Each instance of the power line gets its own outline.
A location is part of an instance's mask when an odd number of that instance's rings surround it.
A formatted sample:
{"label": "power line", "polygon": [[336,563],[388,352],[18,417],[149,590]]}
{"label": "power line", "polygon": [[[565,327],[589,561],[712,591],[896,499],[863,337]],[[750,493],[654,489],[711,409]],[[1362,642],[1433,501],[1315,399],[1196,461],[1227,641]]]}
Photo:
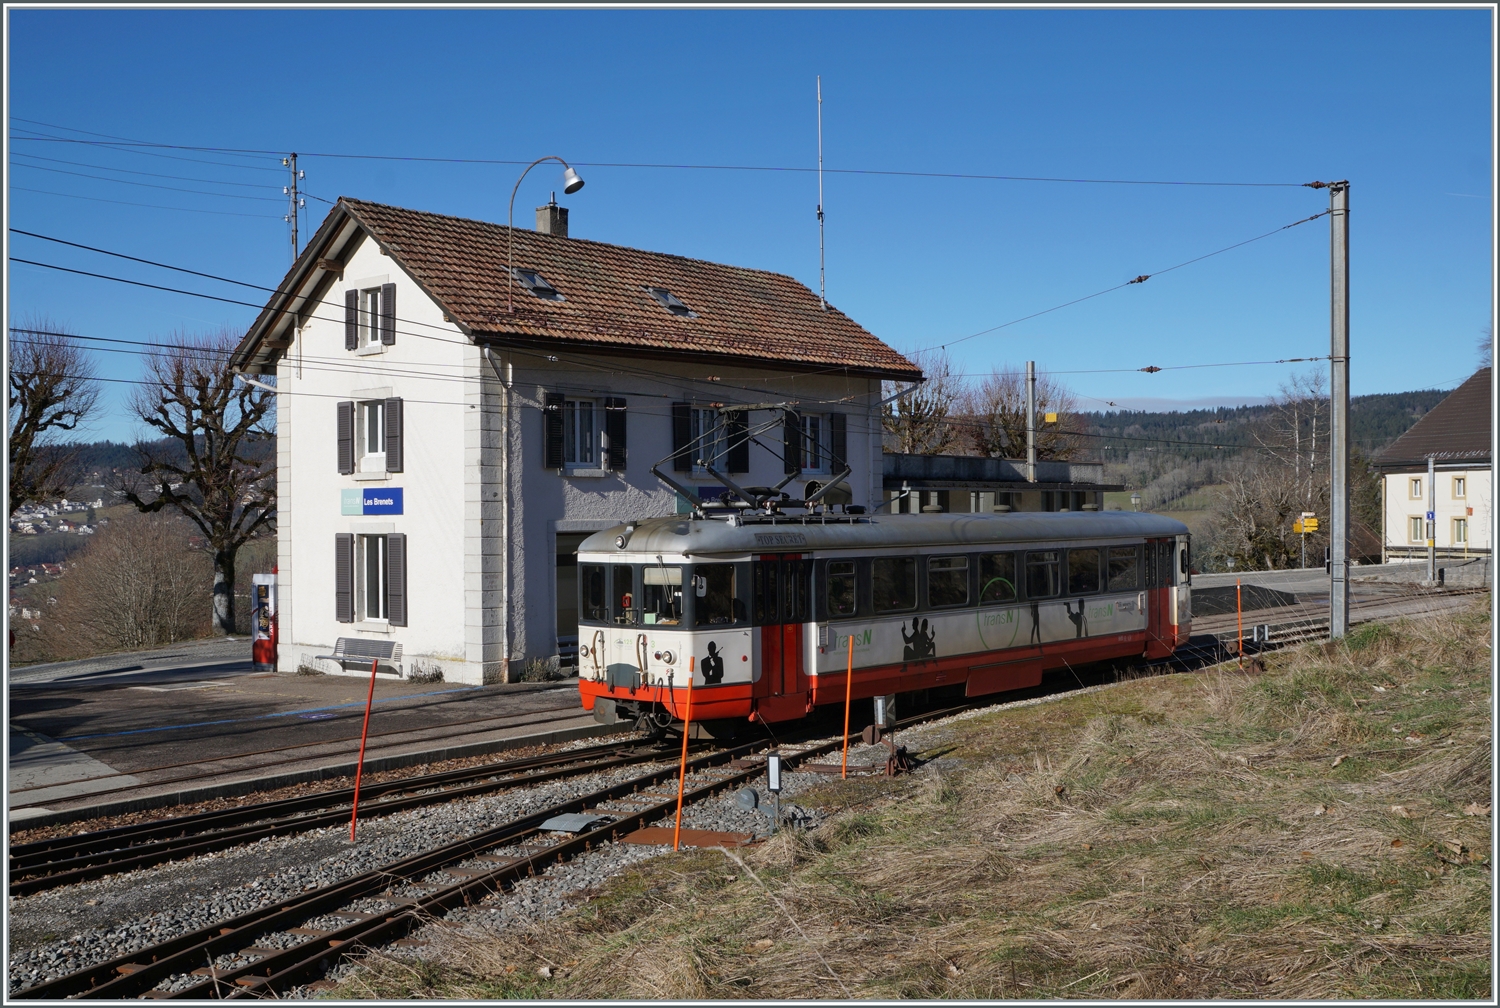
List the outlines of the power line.
{"label": "power line", "polygon": [[943,349],[1056,311],[1121,289],[1125,287],[1143,283],[1152,278],[1263,239],[1327,215],[1327,210],[1308,218],[1302,219],[1250,238],[1150,274],[1142,274],[1133,279],[1111,287],[962,337],[912,352],[921,353],[936,349]]}
{"label": "power line", "polygon": [[12,156],[28,158],[79,167],[88,167],[102,170],[184,181],[200,182],[220,185],[256,188],[277,188],[272,183],[251,183],[170,175],[140,171],[46,157],[13,150]]}
{"label": "power line", "polygon": [[[975,173],[829,168],[827,172],[837,174],[995,181],[1045,182],[1081,184],[1262,188],[1301,188],[1307,183],[1118,179],[1023,176]],[[576,165],[583,167],[739,171],[782,173],[817,173],[818,167],[717,164],[599,162],[575,161]],[[142,147],[246,155],[282,155],[282,151],[157,143],[119,138],[97,141],[45,135],[41,137],[17,137],[12,139],[73,143],[122,148]],[[521,160],[363,154],[299,151],[299,156],[338,159],[493,165],[519,165],[529,163]],[[87,133],[70,127],[50,126],[51,128]],[[32,120],[19,121],[50,125]],[[105,133],[88,135],[108,137]]]}
{"label": "power line", "polygon": [[227,198],[233,198],[245,200],[259,200],[281,202],[275,197],[269,197],[238,194],[220,193],[120,179],[116,179],[41,165],[28,164],[12,160],[10,164],[15,167],[25,167],[30,169],[111,182],[117,184],[126,184],[142,187]]}
{"label": "power line", "polygon": [[[133,149],[116,144],[100,146],[113,146],[125,152],[170,159],[228,167],[277,172],[280,169],[259,165],[207,160]],[[29,122],[71,132],[79,132],[119,141],[129,141],[130,138],[116,137],[105,134],[98,134],[63,126],[57,126],[12,116],[13,121]],[[15,139],[63,141],[71,138],[61,137],[22,127],[22,131],[37,135],[33,137],[20,137]],[[266,152],[278,157],[281,152]],[[244,155],[235,154],[243,159]]]}
{"label": "power line", "polygon": [[121,205],[199,213],[271,219],[281,219],[272,215],[244,213],[148,204],[50,191],[12,185],[8,187],[12,191],[21,191]]}

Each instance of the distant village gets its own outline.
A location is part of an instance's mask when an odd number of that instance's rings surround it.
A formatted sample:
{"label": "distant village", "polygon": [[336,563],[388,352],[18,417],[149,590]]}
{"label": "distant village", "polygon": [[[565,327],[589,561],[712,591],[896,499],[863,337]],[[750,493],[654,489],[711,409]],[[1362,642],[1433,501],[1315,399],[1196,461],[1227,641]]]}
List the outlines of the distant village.
{"label": "distant village", "polygon": [[104,502],[101,497],[91,501],[72,501],[65,497],[55,503],[47,503],[22,505],[10,519],[9,527],[12,534],[33,535],[59,532],[86,535],[94,534],[97,530],[97,524],[108,524],[109,518],[98,519],[98,523],[80,522],[61,517],[66,514],[86,513],[104,507]]}

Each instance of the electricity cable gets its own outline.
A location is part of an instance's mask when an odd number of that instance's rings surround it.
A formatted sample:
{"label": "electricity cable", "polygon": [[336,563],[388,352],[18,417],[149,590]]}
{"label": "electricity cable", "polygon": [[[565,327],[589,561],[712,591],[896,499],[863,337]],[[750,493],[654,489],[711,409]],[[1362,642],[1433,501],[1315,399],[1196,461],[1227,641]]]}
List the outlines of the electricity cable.
{"label": "electricity cable", "polygon": [[9,191],[20,191],[120,205],[166,210],[278,220],[283,219],[275,215],[246,213],[150,204],[143,204],[135,202],[88,196],[10,185]]}
{"label": "electricity cable", "polygon": [[226,198],[278,202],[283,202],[282,197],[258,196],[239,194],[220,193],[120,179],[115,179],[102,176],[39,165],[27,164],[23,162],[10,161],[12,166],[67,175],[155,189]]}
{"label": "electricity cable", "polygon": [[1141,284],[1152,278],[1260,240],[1328,215],[1328,210],[1291,223],[1259,235],[1152,273],[1139,275],[1133,279],[1111,287],[965,336],[921,349],[912,353],[918,354],[937,349],[945,350],[949,347],[1059,310],[1134,285]]}
{"label": "electricity cable", "polygon": [[170,175],[140,171],[46,157],[13,150],[12,156],[82,167],[86,167],[109,171],[182,181],[199,182],[229,186],[270,189],[280,188],[272,183],[251,183]]}

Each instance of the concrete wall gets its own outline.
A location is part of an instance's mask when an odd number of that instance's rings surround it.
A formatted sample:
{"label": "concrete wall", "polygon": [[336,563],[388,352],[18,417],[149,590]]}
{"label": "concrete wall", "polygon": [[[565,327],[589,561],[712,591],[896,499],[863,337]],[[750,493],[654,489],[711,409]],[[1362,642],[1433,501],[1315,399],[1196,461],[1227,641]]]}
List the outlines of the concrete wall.
{"label": "concrete wall", "polygon": [[[1467,518],[1470,551],[1489,551],[1492,547],[1491,537],[1492,493],[1491,471],[1487,468],[1445,469],[1439,467],[1436,471],[1435,539],[1437,548],[1446,555],[1461,554],[1465,545],[1455,542],[1454,518]],[[1428,505],[1428,491],[1425,468],[1417,471],[1385,474],[1383,482],[1384,517],[1384,543],[1386,556],[1425,555],[1426,538],[1413,540],[1410,535],[1410,518],[1424,518]],[[1454,478],[1465,480],[1464,497],[1454,496]],[[1420,496],[1412,497],[1411,480],[1421,480]]]}
{"label": "concrete wall", "polygon": [[[507,396],[489,363],[393,261],[365,239],[277,367],[278,426],[280,669],[290,672],[307,663],[333,674],[344,670],[312,656],[330,653],[338,636],[394,639],[403,645],[402,672],[441,670],[446,682],[483,683],[517,676],[526,659],[556,655],[557,535],[602,530],[628,519],[670,514],[677,509],[677,496],[652,476],[650,466],[672,453],[671,403],[688,400],[700,405],[795,401],[802,411],[846,414],[853,503],[871,506],[882,499],[879,381],[613,355],[545,354],[515,351],[495,354],[514,382]],[[336,533],[404,533],[408,549],[408,626],[336,622],[334,589]],[[543,395],[548,391],[583,399],[626,398],[628,460],[624,472],[555,470],[544,467]],[[338,401],[390,397],[404,399],[405,471],[366,480],[337,472],[336,410]],[[370,355],[344,349],[343,291],[384,282],[397,284],[396,343]],[[357,487],[402,487],[404,515],[342,516],[339,491]],[[781,459],[752,444],[749,475],[735,477],[743,485],[774,485],[784,477]],[[511,619],[503,619],[508,554]],[[501,479],[506,441],[509,445],[509,490]],[[681,476],[691,486],[714,485],[711,477]],[[780,452],[779,428],[760,439]],[[787,488],[797,497],[812,472]],[[770,419],[770,412],[756,412],[750,423]]]}

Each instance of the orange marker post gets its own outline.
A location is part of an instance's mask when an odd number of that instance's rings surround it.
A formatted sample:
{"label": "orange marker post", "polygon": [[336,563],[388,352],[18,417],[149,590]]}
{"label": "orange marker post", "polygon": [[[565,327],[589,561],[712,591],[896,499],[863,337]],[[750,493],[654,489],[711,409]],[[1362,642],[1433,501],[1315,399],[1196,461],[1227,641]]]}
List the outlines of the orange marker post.
{"label": "orange marker post", "polygon": [[695,662],[694,656],[689,656],[689,670],[687,712],[684,722],[680,772],[673,846],[674,851],[679,850],[682,812],[685,784],[685,772],[692,712],[694,668]]}
{"label": "orange marker post", "polygon": [[1238,639],[1237,652],[1239,668],[1243,669],[1243,629],[1241,595],[1241,584],[1240,579],[1236,579],[1236,604]]}
{"label": "orange marker post", "polygon": [[359,758],[356,772],[350,830],[350,843],[354,842],[356,833],[358,803],[363,764],[365,754],[369,723],[373,701],[373,695],[378,664],[378,659],[373,659],[372,664],[371,677],[363,725]]}
{"label": "orange marker post", "polygon": [[841,771],[843,779],[847,779],[847,755],[849,743],[849,732],[850,710],[852,698],[852,681],[854,638],[852,628],[848,636],[848,659],[846,677],[846,706],[844,724],[844,739]]}

